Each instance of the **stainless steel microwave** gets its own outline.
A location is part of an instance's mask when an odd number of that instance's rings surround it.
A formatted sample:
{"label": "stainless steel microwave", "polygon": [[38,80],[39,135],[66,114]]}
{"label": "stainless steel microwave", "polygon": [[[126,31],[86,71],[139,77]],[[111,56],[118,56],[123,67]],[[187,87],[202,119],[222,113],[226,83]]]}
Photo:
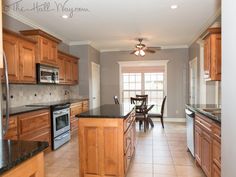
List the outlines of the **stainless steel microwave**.
{"label": "stainless steel microwave", "polygon": [[36,65],[37,71],[37,81],[38,83],[47,84],[58,84],[59,82],[59,69],[55,67],[39,64]]}

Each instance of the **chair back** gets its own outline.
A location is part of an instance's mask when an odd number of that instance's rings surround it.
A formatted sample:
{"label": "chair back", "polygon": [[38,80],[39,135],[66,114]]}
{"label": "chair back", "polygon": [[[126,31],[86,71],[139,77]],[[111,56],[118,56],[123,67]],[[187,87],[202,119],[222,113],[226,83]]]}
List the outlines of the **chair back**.
{"label": "chair back", "polygon": [[136,109],[136,113],[143,113],[143,112],[145,109],[147,105],[146,102],[146,98],[140,98],[132,97],[130,98],[131,100],[131,104],[135,104]]}
{"label": "chair back", "polygon": [[136,95],[137,98],[146,98],[146,104],[148,104],[148,95]]}
{"label": "chair back", "polygon": [[115,96],[113,97],[115,104],[119,104],[118,96]]}
{"label": "chair back", "polygon": [[165,96],[162,102],[161,109],[161,114],[163,117],[164,113],[164,109],[167,96]]}

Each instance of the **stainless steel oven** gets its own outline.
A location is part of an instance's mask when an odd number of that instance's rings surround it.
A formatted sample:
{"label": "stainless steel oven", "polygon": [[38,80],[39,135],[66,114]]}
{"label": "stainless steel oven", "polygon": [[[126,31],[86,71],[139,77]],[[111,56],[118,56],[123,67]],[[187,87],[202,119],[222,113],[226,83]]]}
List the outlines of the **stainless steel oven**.
{"label": "stainless steel oven", "polygon": [[55,67],[48,66],[40,64],[37,64],[37,81],[38,83],[49,84],[58,84],[59,82],[59,69]]}
{"label": "stainless steel oven", "polygon": [[59,105],[52,107],[52,118],[53,118],[52,122],[53,126],[53,133],[52,131],[53,137],[52,136],[53,141],[53,148],[54,150],[58,148],[70,140],[70,115],[69,104],[64,104],[66,105]]}

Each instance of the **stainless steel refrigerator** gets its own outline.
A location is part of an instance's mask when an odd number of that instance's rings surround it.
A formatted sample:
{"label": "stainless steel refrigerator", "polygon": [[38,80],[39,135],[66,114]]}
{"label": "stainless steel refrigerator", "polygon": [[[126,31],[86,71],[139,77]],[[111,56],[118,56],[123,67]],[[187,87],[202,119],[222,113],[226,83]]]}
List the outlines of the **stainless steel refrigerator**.
{"label": "stainless steel refrigerator", "polygon": [[[1,112],[0,113],[0,139],[3,139],[4,134],[6,133],[8,129],[9,119],[9,97],[10,99],[9,90],[9,85],[7,61],[6,57],[4,52],[2,52],[3,60],[2,65],[0,68],[3,75],[3,83],[0,78],[0,85],[1,83],[0,90],[0,98],[1,102],[0,107]],[[2,48],[1,50],[3,51]]]}

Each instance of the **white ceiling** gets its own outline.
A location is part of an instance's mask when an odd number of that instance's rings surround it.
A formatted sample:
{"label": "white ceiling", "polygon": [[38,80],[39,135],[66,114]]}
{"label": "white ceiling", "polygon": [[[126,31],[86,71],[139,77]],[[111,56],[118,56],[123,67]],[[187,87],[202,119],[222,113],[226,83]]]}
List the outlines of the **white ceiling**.
{"label": "white ceiling", "polygon": [[[132,49],[137,42],[133,40],[138,37],[143,37],[148,39],[144,42],[150,46],[183,47],[189,45],[193,42],[219,14],[220,10],[220,0],[134,0],[67,0],[66,7],[75,8],[87,8],[90,12],[74,12],[73,18],[63,19],[61,16],[69,13],[61,11],[61,7],[58,12],[55,3],[64,3],[66,0],[8,0],[7,4],[18,1],[18,7],[22,8],[22,12],[12,8],[17,6],[11,6],[11,10],[7,10],[8,14],[37,28],[41,28],[55,35],[63,40],[67,43],[74,44],[81,44],[90,43],[101,51],[112,50],[123,50]],[[47,2],[52,11],[48,12],[24,11],[26,9],[30,9],[38,3],[38,6],[44,2]],[[169,7],[173,4],[177,4],[179,8],[174,10]]]}

